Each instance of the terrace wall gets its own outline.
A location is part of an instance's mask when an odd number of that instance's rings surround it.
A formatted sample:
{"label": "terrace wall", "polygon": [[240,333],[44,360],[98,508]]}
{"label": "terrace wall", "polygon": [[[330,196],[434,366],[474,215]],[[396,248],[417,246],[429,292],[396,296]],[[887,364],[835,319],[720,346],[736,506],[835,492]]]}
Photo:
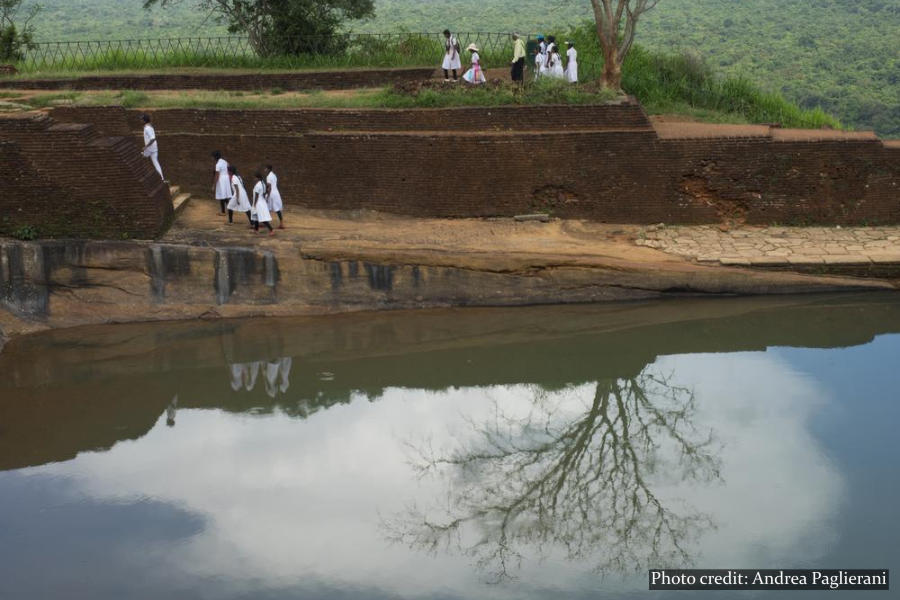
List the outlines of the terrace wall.
{"label": "terrace wall", "polygon": [[[544,210],[560,217],[636,223],[709,223],[731,218],[759,224],[855,224],[900,223],[900,149],[871,135],[781,130],[760,127],[707,126],[668,131],[652,125],[636,102],[616,105],[434,109],[428,110],[303,110],[283,111],[153,110],[161,146],[161,161],[173,180],[197,195],[209,196],[212,177],[211,151],[218,149],[249,178],[260,164],[274,164],[287,205],[332,209],[369,209],[426,217],[506,216]],[[139,112],[120,109],[58,108],[53,113],[57,119],[94,123],[110,133],[140,135]]]}
{"label": "terrace wall", "polygon": [[34,228],[41,237],[123,238],[132,237],[152,238],[160,234],[173,217],[172,204],[168,189],[140,152],[140,146],[130,138],[101,136],[92,125],[58,123],[44,115],[27,115],[0,117],[0,223],[0,235],[16,235],[26,226]]}
{"label": "terrace wall", "polygon": [[21,79],[0,80],[0,88],[52,90],[107,90],[112,89],[155,90],[264,90],[279,88],[284,90],[347,89],[383,86],[387,84],[428,79],[434,74],[434,67],[391,69],[363,69],[332,71],[300,71],[277,73],[262,72],[233,74],[223,73],[190,74],[160,73],[145,75],[121,75],[87,76],[65,79]]}

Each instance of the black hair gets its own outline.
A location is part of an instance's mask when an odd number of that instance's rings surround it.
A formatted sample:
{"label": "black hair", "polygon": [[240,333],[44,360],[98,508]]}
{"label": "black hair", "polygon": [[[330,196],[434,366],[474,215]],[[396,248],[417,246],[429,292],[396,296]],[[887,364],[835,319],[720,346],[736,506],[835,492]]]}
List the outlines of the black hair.
{"label": "black hair", "polygon": [[445,36],[449,36],[451,35],[451,31],[450,33],[449,29],[445,29],[443,32],[443,33]]}
{"label": "black hair", "polygon": [[238,170],[236,166],[234,165],[230,165],[228,166],[228,170],[231,174],[235,175],[238,175]]}
{"label": "black hair", "polygon": [[150,115],[145,113],[144,115],[143,113],[141,118],[144,123],[149,123],[151,122],[151,118]]}
{"label": "black hair", "polygon": [[211,155],[214,159],[218,160],[222,158],[222,155],[220,151],[216,150],[211,153]]}
{"label": "black hair", "polygon": [[265,177],[264,176],[260,171],[257,171],[255,174],[256,179],[263,181]]}
{"label": "black hair", "polygon": [[547,41],[551,43],[555,43],[555,37],[556,36],[550,35],[548,36],[547,37]]}
{"label": "black hair", "polygon": [[268,171],[273,171],[273,166],[270,164],[266,164],[265,167]]}

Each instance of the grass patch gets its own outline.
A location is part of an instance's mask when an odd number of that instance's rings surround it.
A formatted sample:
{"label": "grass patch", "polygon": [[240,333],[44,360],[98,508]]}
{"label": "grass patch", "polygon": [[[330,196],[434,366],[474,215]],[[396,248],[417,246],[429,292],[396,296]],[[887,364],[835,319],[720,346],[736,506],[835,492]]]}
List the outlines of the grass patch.
{"label": "grass patch", "polygon": [[274,95],[270,91],[246,92],[208,91],[166,91],[78,92],[37,94],[26,101],[32,106],[40,108],[52,105],[63,99],[72,104],[84,106],[120,105],[132,108],[206,108],[231,109],[348,108],[434,108],[460,106],[490,106],[524,104],[585,104],[606,102],[617,98],[615,93],[588,85],[570,85],[563,82],[546,81],[522,90],[511,84],[494,83],[473,87],[462,84],[444,84],[440,82],[422,86],[412,92],[394,87],[335,92],[314,91],[306,93],[284,92]]}
{"label": "grass patch", "polygon": [[81,95],[77,92],[53,92],[55,93],[38,94],[22,101],[24,103],[36,108],[43,108],[64,103],[75,103]]}

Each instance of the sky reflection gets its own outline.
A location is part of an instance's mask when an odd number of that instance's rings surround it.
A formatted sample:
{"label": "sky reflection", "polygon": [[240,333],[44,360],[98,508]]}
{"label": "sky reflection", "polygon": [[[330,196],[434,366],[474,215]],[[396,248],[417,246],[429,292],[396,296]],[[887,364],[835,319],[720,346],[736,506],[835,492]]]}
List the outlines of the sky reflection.
{"label": "sky reflection", "polygon": [[[425,439],[443,449],[471,443],[471,425],[494,419],[493,403],[514,414],[530,410],[539,388],[530,385],[447,389],[440,392],[392,388],[373,401],[360,396],[300,422],[280,412],[257,416],[212,410],[179,410],[176,428],[166,428],[164,414],[145,437],[118,443],[108,452],[85,452],[72,461],[23,470],[23,474],[67,482],[97,506],[155,503],[199,516],[182,540],[157,557],[161,568],[174,575],[210,578],[224,574],[245,586],[261,580],[274,587],[290,587],[309,580],[412,597],[437,588],[456,596],[518,597],[550,580],[591,586],[592,556],[569,562],[560,547],[524,548],[522,564],[511,574],[517,580],[508,586],[485,587],[486,573],[473,567],[472,557],[451,548],[431,555],[384,541],[383,517],[401,513],[411,504],[430,506],[447,501],[444,479],[415,480],[406,442]],[[721,478],[706,484],[683,480],[672,471],[657,471],[649,485],[665,501],[708,515],[712,528],[704,529],[689,549],[694,562],[712,567],[735,565],[773,566],[790,563],[793,556],[816,557],[834,543],[834,521],[843,493],[843,480],[808,429],[811,415],[829,401],[827,390],[772,355],[758,353],[664,356],[647,371],[672,374],[678,384],[694,390],[696,397],[695,429],[712,431],[720,449]],[[540,394],[555,405],[559,419],[577,418],[594,395],[595,385],[588,384]],[[113,523],[111,534],[132,542],[133,528]],[[628,590],[634,583],[628,580],[614,584]],[[488,480],[477,485],[503,485]]]}
{"label": "sky reflection", "polygon": [[257,598],[584,598],[665,597],[646,592],[646,568],[679,562],[706,568],[889,568],[895,564],[900,492],[894,424],[898,413],[900,334],[900,314],[897,303],[840,301],[794,306],[728,303],[440,313],[292,322],[265,321],[102,329],[91,335],[61,332],[17,344],[0,360],[0,469],[0,571],[0,597]]}

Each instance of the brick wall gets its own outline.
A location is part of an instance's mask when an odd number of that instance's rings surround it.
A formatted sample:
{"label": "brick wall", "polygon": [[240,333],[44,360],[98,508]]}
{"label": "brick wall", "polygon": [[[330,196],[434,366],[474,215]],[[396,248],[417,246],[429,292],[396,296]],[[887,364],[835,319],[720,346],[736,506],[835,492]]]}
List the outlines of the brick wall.
{"label": "brick wall", "polygon": [[[211,197],[212,166],[211,151],[218,149],[250,180],[256,167],[270,161],[279,175],[285,203],[314,208],[369,209],[421,216],[459,217],[508,215],[545,210],[557,216],[619,222],[709,223],[732,217],[752,223],[818,224],[900,223],[900,149],[870,136],[822,132],[801,135],[762,129],[740,138],[738,130],[705,125],[705,134],[659,136],[637,103],[606,106],[470,108],[430,110],[304,110],[282,111],[162,110],[153,111],[161,146],[161,160],[171,179],[197,195]],[[89,120],[118,134],[127,126],[136,137],[141,129],[137,111],[67,108],[53,111],[56,119]]]}
{"label": "brick wall", "polygon": [[58,123],[43,115],[0,116],[0,139],[3,168],[0,172],[0,214],[11,217],[8,221],[0,217],[0,233],[13,234],[24,225],[33,226],[41,237],[82,237],[91,238],[156,237],[172,218],[172,206],[167,187],[140,153],[140,147],[130,138],[101,136],[92,125]]}
{"label": "brick wall", "polygon": [[340,89],[379,87],[397,82],[418,81],[431,78],[434,72],[434,67],[393,69],[365,69],[334,71],[301,71],[278,73],[267,73],[263,72],[240,74],[217,73],[211,74],[169,74],[89,76],[66,79],[21,79],[0,81],[0,88],[52,90],[102,90],[115,89],[151,90],[201,89],[206,90],[254,90],[280,88],[285,90]]}
{"label": "brick wall", "polygon": [[185,109],[126,110],[120,107],[90,107],[68,106],[53,108],[51,114],[55,120],[76,123],[91,123],[109,135],[138,134],[142,129],[141,114],[146,111],[153,116],[154,125],[160,134],[166,131],[196,134],[231,134],[272,135],[299,134],[315,131],[455,131],[478,132],[509,131],[583,131],[635,129],[649,131],[653,128],[640,105],[634,102],[607,105],[464,107],[437,109],[321,109],[267,110]]}

